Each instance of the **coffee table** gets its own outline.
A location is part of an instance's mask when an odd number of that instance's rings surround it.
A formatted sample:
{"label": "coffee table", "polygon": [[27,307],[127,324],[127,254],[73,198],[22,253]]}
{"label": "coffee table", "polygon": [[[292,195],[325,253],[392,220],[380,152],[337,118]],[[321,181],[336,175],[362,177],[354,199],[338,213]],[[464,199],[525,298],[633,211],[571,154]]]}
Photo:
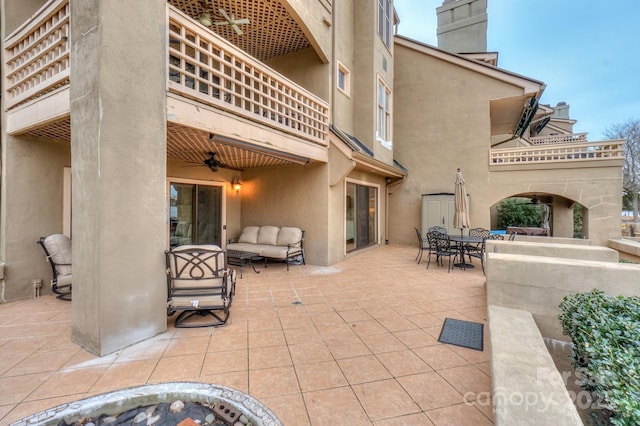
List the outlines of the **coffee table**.
{"label": "coffee table", "polygon": [[243,251],[237,250],[227,249],[227,262],[229,265],[238,266],[240,267],[240,279],[243,275],[243,270],[244,266],[251,266],[256,274],[261,272],[255,269],[255,265],[252,261],[262,259],[262,257],[257,253]]}

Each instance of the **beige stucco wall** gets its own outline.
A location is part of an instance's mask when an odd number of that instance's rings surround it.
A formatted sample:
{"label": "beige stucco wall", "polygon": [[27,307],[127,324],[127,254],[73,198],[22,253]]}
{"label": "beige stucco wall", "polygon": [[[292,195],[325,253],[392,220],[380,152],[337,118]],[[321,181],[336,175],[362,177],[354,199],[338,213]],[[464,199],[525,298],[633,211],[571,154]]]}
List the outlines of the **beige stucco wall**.
{"label": "beige stucco wall", "polygon": [[50,294],[51,270],[42,250],[36,243],[39,237],[62,232],[63,174],[64,167],[70,166],[70,147],[68,143],[45,141],[28,138],[13,137],[3,134],[2,147],[2,173],[0,239],[0,259],[6,263],[5,299],[9,301],[33,297],[34,293],[33,279],[43,279],[42,294]]}
{"label": "beige stucco wall", "polygon": [[166,281],[164,261],[166,212],[166,46],[158,41],[166,37],[166,4],[162,2],[141,2],[86,0],[71,0],[71,27],[70,41],[76,54],[71,56],[71,140],[73,195],[73,267],[72,340],[97,355],[105,355],[166,330]]}
{"label": "beige stucco wall", "polygon": [[[486,195],[490,204],[496,203],[502,199],[520,193],[555,194],[579,203],[588,209],[588,213],[584,217],[587,223],[585,231],[585,235],[592,245],[606,246],[609,239],[621,236],[620,224],[622,176],[622,168],[619,166],[601,167],[587,168],[563,168],[541,167],[537,169],[526,170],[498,171],[489,173],[487,185],[491,190]],[[564,221],[565,225],[573,219],[571,217]],[[560,206],[554,204],[554,209],[558,210]],[[569,237],[566,233],[557,236]]]}
{"label": "beige stucco wall", "polygon": [[[608,261],[604,262],[599,261],[488,252],[485,267],[487,282],[487,305],[497,305],[532,312],[543,336],[558,339],[568,339],[562,333],[562,327],[557,317],[560,313],[559,305],[563,297],[571,294],[600,289],[611,295],[637,295],[640,290],[638,278],[640,274],[640,265],[616,263]],[[580,246],[573,246],[574,251]]]}
{"label": "beige stucco wall", "polygon": [[332,41],[330,25],[332,20],[332,11],[329,2],[325,0],[287,0],[282,2],[285,7],[298,23],[301,27],[307,37],[318,52],[318,56],[320,56],[325,63],[329,60],[331,49]]}
{"label": "beige stucco wall", "polygon": [[[537,165],[509,169],[487,164],[491,145],[489,100],[511,97],[522,93],[523,89],[396,43],[395,58],[395,96],[394,112],[395,158],[409,170],[408,180],[394,193],[390,209],[390,231],[392,242],[411,244],[415,238],[413,228],[420,225],[421,194],[453,192],[456,167],[461,168],[464,174],[469,200],[471,227],[491,228],[490,208],[503,199],[520,193],[554,194],[562,196],[564,201],[577,202],[589,209],[584,216],[586,223],[585,232],[591,244],[605,245],[609,238],[620,236],[619,219],[621,208],[622,169],[619,162]],[[557,235],[565,237],[572,236],[572,204],[554,205]]]}
{"label": "beige stucco wall", "polygon": [[276,57],[266,61],[265,64],[274,69],[312,93],[324,100],[329,102],[330,96],[331,66],[320,61],[313,49],[309,48],[300,51]]}
{"label": "beige stucco wall", "polygon": [[243,174],[241,221],[242,226],[253,225],[296,226],[305,231],[305,255],[308,263],[325,266],[328,262],[328,216],[330,211],[327,188],[328,174],[327,164],[315,164],[304,166],[287,166],[253,169],[246,170]]}
{"label": "beige stucco wall", "polygon": [[490,195],[494,189],[490,182],[488,166],[488,155],[490,147],[490,122],[489,103],[490,99],[514,96],[523,90],[461,67],[396,44],[395,54],[394,119],[395,158],[410,171],[408,178],[394,193],[390,205],[390,227],[391,243],[413,244],[415,239],[414,227],[420,227],[421,204],[421,194],[448,192],[453,193],[456,169],[461,168],[465,177],[470,206],[470,218],[472,226],[490,228],[490,208],[495,202]]}

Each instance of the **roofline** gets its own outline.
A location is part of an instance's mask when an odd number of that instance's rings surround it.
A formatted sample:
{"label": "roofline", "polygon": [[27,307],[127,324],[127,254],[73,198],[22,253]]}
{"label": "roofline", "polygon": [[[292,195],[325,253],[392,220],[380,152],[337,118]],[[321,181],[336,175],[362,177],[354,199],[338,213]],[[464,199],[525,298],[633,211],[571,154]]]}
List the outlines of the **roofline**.
{"label": "roofline", "polygon": [[394,42],[399,45],[428,55],[451,63],[485,75],[492,78],[503,81],[522,88],[526,94],[538,93],[540,96],[546,87],[544,82],[528,77],[482,62],[467,58],[458,54],[452,53],[410,38],[399,35],[394,35]]}

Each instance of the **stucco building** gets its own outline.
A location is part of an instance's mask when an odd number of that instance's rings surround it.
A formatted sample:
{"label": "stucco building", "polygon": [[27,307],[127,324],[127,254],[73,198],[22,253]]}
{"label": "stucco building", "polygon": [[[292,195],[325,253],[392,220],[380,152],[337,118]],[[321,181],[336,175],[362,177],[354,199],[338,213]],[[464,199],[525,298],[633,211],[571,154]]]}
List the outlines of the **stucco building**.
{"label": "stucco building", "polygon": [[2,290],[5,301],[33,297],[33,280],[51,277],[36,238],[60,232],[72,236],[74,288],[72,315],[73,339],[94,353],[105,354],[161,332],[166,328],[166,295],[163,250],[178,243],[214,243],[223,246],[246,225],[297,226],[305,230],[306,261],[311,264],[330,265],[363,248],[387,243],[412,244],[421,221],[423,194],[452,193],[456,167],[463,168],[469,189],[472,225],[490,228],[492,206],[511,195],[544,197],[553,209],[553,235],[571,237],[573,203],[586,206],[586,235],[594,245],[621,234],[616,218],[621,210],[622,141],[591,142],[571,140],[570,118],[549,133],[544,124],[554,109],[538,105],[545,83],[497,68],[497,53],[485,51],[487,42],[465,46],[466,32],[486,34],[486,0],[446,0],[438,10],[442,49],[393,34],[400,21],[390,0],[329,0],[195,1],[3,0],[2,5],[2,176],[0,216],[0,258],[7,266]]}

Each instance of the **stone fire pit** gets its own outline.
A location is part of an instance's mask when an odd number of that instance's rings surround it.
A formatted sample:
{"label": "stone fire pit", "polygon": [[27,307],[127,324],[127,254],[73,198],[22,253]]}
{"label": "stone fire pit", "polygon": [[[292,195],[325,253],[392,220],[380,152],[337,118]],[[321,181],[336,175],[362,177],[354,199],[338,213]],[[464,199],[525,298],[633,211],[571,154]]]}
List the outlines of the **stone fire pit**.
{"label": "stone fire pit", "polygon": [[[225,386],[186,382],[171,382],[123,389],[64,404],[27,417],[12,424],[12,426],[42,425],[44,426],[65,424],[83,424],[89,419],[96,419],[107,416],[116,416],[139,407],[146,407],[164,403],[172,404],[176,401],[187,403],[199,403],[212,408],[216,418],[214,425],[283,426],[273,412],[257,400],[245,393]],[[163,424],[162,418],[149,420],[140,421],[139,425],[154,424]]]}

